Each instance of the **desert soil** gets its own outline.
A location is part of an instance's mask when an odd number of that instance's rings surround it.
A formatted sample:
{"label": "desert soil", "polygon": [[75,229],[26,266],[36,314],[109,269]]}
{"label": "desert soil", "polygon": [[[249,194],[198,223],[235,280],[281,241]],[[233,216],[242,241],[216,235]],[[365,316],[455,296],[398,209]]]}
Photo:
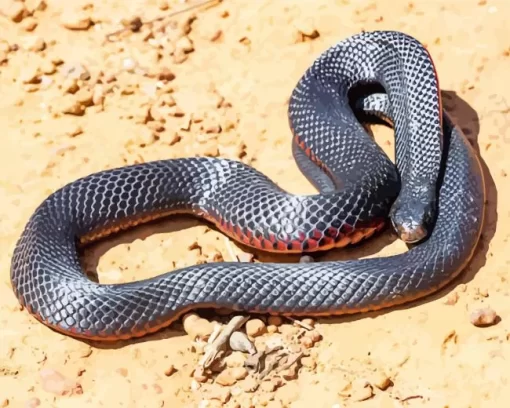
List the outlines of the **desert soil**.
{"label": "desert soil", "polygon": [[[510,371],[509,232],[508,182],[510,145],[510,104],[508,19],[510,4],[503,0],[410,1],[226,0],[175,16],[169,15],[190,5],[186,1],[148,0],[117,1],[7,0],[0,1],[1,160],[0,243],[0,407],[260,407],[508,407]],[[83,342],[57,333],[38,322],[20,307],[10,287],[9,270],[14,245],[31,213],[48,194],[74,179],[103,169],[158,159],[206,155],[237,159],[250,164],[293,193],[314,193],[292,159],[286,109],[289,96],[299,77],[320,53],[338,41],[361,30],[394,29],[410,33],[426,45],[436,63],[446,109],[480,153],[485,173],[487,195],[486,219],[481,242],[464,275],[436,295],[410,305],[378,313],[306,322],[315,328],[261,316],[245,325],[258,350],[277,343],[288,352],[275,352],[282,359],[263,381],[255,380],[254,373],[243,366],[248,352],[237,351],[202,373],[195,371],[214,325],[229,321],[229,315],[204,314],[188,317],[199,329],[180,323],[141,340],[107,344]],[[86,250],[83,267],[98,274],[100,282],[129,282],[201,262],[252,260],[298,261],[296,257],[274,257],[236,245],[215,229],[195,219],[178,218],[136,229]],[[403,252],[406,247],[387,232],[356,249],[334,251],[317,257],[315,261],[386,255]],[[392,158],[393,137],[390,129],[375,128],[376,139]],[[480,315],[490,323],[482,328],[474,322]],[[289,367],[277,371],[284,360]]]}

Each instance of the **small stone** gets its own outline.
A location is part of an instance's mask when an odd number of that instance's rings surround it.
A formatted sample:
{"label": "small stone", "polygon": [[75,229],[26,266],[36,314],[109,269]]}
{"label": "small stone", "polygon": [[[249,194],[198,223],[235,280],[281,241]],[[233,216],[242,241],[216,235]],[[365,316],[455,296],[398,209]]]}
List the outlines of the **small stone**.
{"label": "small stone", "polygon": [[63,75],[68,78],[85,81],[90,79],[91,76],[90,73],[85,66],[79,63],[67,63],[62,68]]}
{"label": "small stone", "polygon": [[487,297],[489,296],[488,289],[486,288],[477,288],[476,290],[477,294],[483,297]]}
{"label": "small stone", "polygon": [[246,333],[251,337],[257,337],[263,334],[267,331],[265,323],[262,320],[258,319],[250,319],[246,324]]}
{"label": "small stone", "polygon": [[230,337],[229,342],[230,348],[234,351],[246,352],[250,354],[255,354],[257,350],[246,334],[240,331],[235,331]]}
{"label": "small stone", "polygon": [[56,71],[56,67],[49,59],[45,59],[41,64],[41,70],[44,74],[49,75],[51,75],[55,73]]}
{"label": "small stone", "polygon": [[245,379],[242,384],[242,389],[246,392],[254,392],[258,389],[259,385],[259,384],[253,377],[249,377]]}
{"label": "small stone", "polygon": [[176,369],[174,365],[170,364],[166,370],[164,371],[164,375],[168,377],[172,376],[176,371]]}
{"label": "small stone", "polygon": [[61,100],[60,104],[60,111],[65,114],[69,114],[78,116],[82,116],[85,113],[86,107],[77,100],[71,95],[67,95]]}
{"label": "small stone", "polygon": [[381,371],[376,371],[378,372],[374,373],[370,379],[370,383],[376,387],[384,391],[385,390],[390,386],[392,385],[392,381],[391,380],[385,373]]}
{"label": "small stone", "polygon": [[322,335],[316,330],[312,330],[305,333],[305,336],[311,339],[314,344],[318,342],[322,339]]}
{"label": "small stone", "polygon": [[83,393],[81,385],[63,376],[62,374],[55,370],[47,368],[40,370],[40,375],[42,382],[43,389],[47,392],[60,396],[77,394],[81,394]]}
{"label": "small stone", "polygon": [[[231,396],[231,392],[228,388],[222,387],[217,386],[216,384],[212,384],[210,388],[204,393],[210,400],[215,400],[220,403],[219,407],[220,406],[224,406],[221,404],[224,404],[228,402]],[[210,405],[207,405],[208,408],[214,405]]]}
{"label": "small stone", "polygon": [[345,378],[340,377],[337,382],[338,395],[339,395],[343,397],[349,397],[351,393],[352,385],[350,381]]}
{"label": "small stone", "polygon": [[167,0],[158,0],[157,4],[159,9],[163,11],[165,11],[169,9],[169,5]]}
{"label": "small stone", "polygon": [[92,26],[92,21],[90,17],[84,14],[83,10],[75,10],[71,9],[63,12],[60,17],[60,21],[63,27],[72,30],[87,30]]}
{"label": "small stone", "polygon": [[175,80],[175,74],[169,69],[165,67],[161,69],[157,76],[159,80],[164,81],[172,81],[174,78]]}
{"label": "small stone", "polygon": [[179,50],[185,53],[189,53],[195,50],[192,41],[187,36],[183,36],[178,40],[177,41],[175,45],[176,46],[176,50]]}
{"label": "small stone", "polygon": [[28,15],[28,11],[23,3],[23,2],[11,0],[3,0],[0,5],[0,13],[3,14],[7,17],[13,22],[18,23],[22,21],[24,17]]}
{"label": "small stone", "polygon": [[22,25],[23,30],[30,32],[34,31],[38,24],[37,20],[35,18],[31,17],[28,17],[23,20],[21,25]]}
{"label": "small stone", "polygon": [[40,71],[39,67],[35,64],[28,64],[28,65],[24,67],[20,73],[20,77],[19,78],[22,83],[27,84],[36,84],[40,83]]}
{"label": "small stone", "polygon": [[86,107],[92,106],[92,99],[93,97],[92,92],[86,89],[80,89],[75,95],[78,102],[82,104]]}
{"label": "small stone", "polygon": [[201,384],[196,380],[194,379],[191,381],[190,388],[192,391],[196,391],[201,388]]}
{"label": "small stone", "polygon": [[279,316],[269,316],[268,319],[268,323],[269,325],[273,325],[277,327],[281,326],[283,322],[283,319]]}
{"label": "small stone", "polygon": [[304,255],[300,257],[299,262],[300,263],[313,263],[315,261],[314,258],[308,255]]}
{"label": "small stone", "polygon": [[83,129],[81,126],[77,125],[75,125],[69,130],[65,133],[70,137],[75,137],[83,133]]}
{"label": "small stone", "polygon": [[227,367],[243,367],[246,360],[246,355],[241,352],[234,352],[228,356],[224,358],[225,364],[226,362]]}
{"label": "small stone", "polygon": [[183,50],[177,49],[174,53],[172,57],[174,63],[177,64],[181,64],[186,61],[188,57],[186,53]]}
{"label": "small stone", "polygon": [[485,308],[478,309],[472,312],[470,316],[470,322],[474,325],[478,327],[482,327],[489,326],[496,324],[498,319],[497,313],[492,309],[487,307]]}
{"label": "small stone", "polygon": [[215,382],[218,384],[225,386],[229,386],[235,384],[236,380],[235,378],[230,371],[231,370],[225,370],[217,376]]}
{"label": "small stone", "polygon": [[199,368],[195,369],[193,376],[194,379],[199,382],[202,383],[206,382],[208,378],[203,368],[201,367],[197,367]]}
{"label": "small stone", "polygon": [[301,321],[304,325],[305,325],[309,327],[314,328],[315,326],[315,321],[313,319],[309,318],[306,318]]}
{"label": "small stone", "polygon": [[138,63],[132,58],[127,57],[129,58],[124,58],[122,61],[122,65],[123,69],[127,71],[127,72],[134,73],[135,69],[138,67]]}
{"label": "small stone", "polygon": [[212,332],[214,328],[213,324],[207,320],[199,317],[199,316],[193,313],[189,313],[183,317],[183,324],[185,332],[189,335],[194,339],[198,338],[202,340],[207,340]]}
{"label": "small stone", "polygon": [[78,85],[77,80],[73,78],[66,78],[63,83],[62,86],[62,92],[70,94],[74,94],[80,89]]}
{"label": "small stone", "polygon": [[267,327],[267,331],[269,334],[273,334],[278,332],[278,327],[274,325],[268,325]]}
{"label": "small stone", "polygon": [[308,349],[312,348],[314,346],[314,342],[310,337],[304,336],[302,338],[301,336],[300,342],[302,346]]}
{"label": "small stone", "polygon": [[301,364],[305,367],[310,368],[308,369],[313,370],[316,368],[317,364],[315,360],[311,357],[304,357],[302,358],[301,359]]}
{"label": "small stone", "polygon": [[362,401],[366,400],[370,398],[374,395],[372,387],[368,381],[364,380],[357,380],[352,383],[351,399],[355,401]]}
{"label": "small stone", "polygon": [[444,301],[444,304],[447,305],[453,305],[457,303],[459,299],[459,294],[456,292],[451,292],[446,298]]}
{"label": "small stone", "polygon": [[259,389],[265,392],[274,392],[276,389],[276,384],[271,381],[263,381],[260,385]]}
{"label": "small stone", "polygon": [[231,375],[237,380],[241,380],[247,377],[248,373],[248,371],[243,367],[236,367],[230,369]]}
{"label": "small stone", "polygon": [[98,84],[94,86],[92,94],[92,101],[95,106],[102,106],[104,102],[105,96],[104,86]]}
{"label": "small stone", "polygon": [[0,408],[4,408],[8,406],[10,403],[8,399],[6,398],[0,401]]}
{"label": "small stone", "polygon": [[296,363],[294,363],[287,369],[282,371],[282,376],[285,380],[289,381],[292,380],[297,379],[298,375],[298,367]]}

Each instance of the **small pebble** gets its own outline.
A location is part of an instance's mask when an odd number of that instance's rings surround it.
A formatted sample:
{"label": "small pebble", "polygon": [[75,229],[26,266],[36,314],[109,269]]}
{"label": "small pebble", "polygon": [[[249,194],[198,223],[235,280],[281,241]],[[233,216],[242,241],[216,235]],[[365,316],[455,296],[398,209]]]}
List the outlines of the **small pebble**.
{"label": "small pebble", "polygon": [[304,336],[300,338],[300,341],[301,345],[308,349],[312,348],[314,346],[314,342],[310,337]]}
{"label": "small pebble", "polygon": [[267,331],[269,334],[273,334],[278,332],[278,327],[274,325],[268,325],[267,327]]}
{"label": "small pebble", "polygon": [[296,379],[298,376],[298,367],[296,363],[294,363],[287,369],[282,371],[282,377],[286,380],[288,381]]}
{"label": "small pebble", "polygon": [[[211,400],[215,400],[215,402],[220,402],[220,406],[224,406],[221,404],[224,404],[229,401],[229,400],[231,396],[231,392],[228,388],[217,386],[216,384],[212,384],[210,388],[209,387],[205,393],[207,397]],[[208,407],[214,406],[212,405],[208,405]],[[214,401],[209,401],[212,402]]]}
{"label": "small pebble", "polygon": [[91,75],[87,68],[83,65],[79,63],[67,63],[62,68],[62,72],[64,76],[73,79],[85,81],[90,79]]}
{"label": "small pebble", "polygon": [[245,333],[239,331],[235,331],[230,337],[229,342],[230,347],[233,351],[237,351],[244,352],[251,354],[256,354],[256,348]]}
{"label": "small pebble", "polygon": [[25,16],[27,16],[28,12],[23,2],[11,0],[3,0],[0,4],[0,12],[10,19],[12,21],[18,23],[22,21]]}
{"label": "small pebble", "polygon": [[267,331],[265,323],[262,320],[258,319],[250,319],[246,324],[246,333],[251,337],[257,337],[263,334]]}
{"label": "small pebble", "polygon": [[168,377],[173,375],[176,371],[176,369],[174,365],[170,364],[166,370],[164,371],[164,375]]}
{"label": "small pebble", "polygon": [[351,399],[355,401],[362,401],[366,400],[370,398],[374,395],[372,387],[368,381],[364,380],[355,380],[352,384]]}
{"label": "small pebble", "polygon": [[22,25],[23,30],[30,32],[34,31],[38,24],[37,20],[35,18],[31,17],[28,17],[23,20],[21,25]]}
{"label": "small pebble", "polygon": [[470,316],[470,322],[474,325],[478,327],[490,326],[496,323],[498,318],[497,313],[492,309],[488,307],[484,308],[478,309],[472,312]]}
{"label": "small pebble", "polygon": [[245,379],[242,384],[242,389],[246,392],[254,392],[258,389],[259,385],[259,384],[253,377],[249,377]]}
{"label": "small pebble", "polygon": [[77,100],[70,96],[72,95],[68,95],[62,99],[60,103],[60,111],[65,114],[68,114],[77,116],[81,116],[85,113],[86,107]]}
{"label": "small pebble", "polygon": [[478,294],[483,297],[488,297],[489,295],[488,290],[485,288],[477,288],[476,290],[477,294]]}
{"label": "small pebble", "polygon": [[314,344],[318,342],[322,339],[322,335],[316,330],[312,330],[305,333],[305,336],[311,339]]}
{"label": "small pebble", "polygon": [[384,391],[385,390],[390,386],[392,385],[392,381],[391,380],[385,373],[381,371],[376,371],[378,372],[374,373],[370,379],[370,383],[376,387]]}
{"label": "small pebble", "polygon": [[62,91],[65,93],[74,94],[80,89],[76,79],[74,78],[67,78],[63,81],[62,86]]}
{"label": "small pebble", "polygon": [[196,313],[188,313],[182,319],[185,332],[189,335],[194,339],[198,338],[202,340],[207,340],[212,332],[214,328],[213,324],[207,320],[199,317]]}
{"label": "small pebble", "polygon": [[228,386],[232,385],[236,383],[236,379],[232,374],[230,370],[225,370],[216,377],[215,382],[223,386]]}
{"label": "small pebble", "polygon": [[70,30],[87,30],[92,26],[92,21],[89,16],[85,15],[82,10],[66,10],[61,14],[60,19],[62,26]]}
{"label": "small pebble", "polygon": [[20,73],[20,77],[19,78],[22,83],[27,84],[36,84],[40,82],[40,71],[38,66],[34,64],[24,67]]}
{"label": "small pebble", "polygon": [[449,305],[453,305],[457,303],[459,299],[459,296],[457,292],[451,292],[446,298],[444,301],[444,304]]}
{"label": "small pebble", "polygon": [[301,364],[305,367],[309,368],[309,369],[313,370],[316,368],[317,364],[315,360],[311,357],[303,357],[301,360]]}
{"label": "small pebble", "polygon": [[201,367],[197,367],[194,372],[193,377],[197,382],[202,383],[206,382],[208,378],[203,368]]}
{"label": "small pebble", "polygon": [[177,50],[181,51],[185,53],[189,53],[195,50],[192,42],[187,36],[183,36],[178,40],[177,41],[175,45]]}
{"label": "small pebble", "polygon": [[231,368],[230,371],[231,375],[237,380],[241,380],[247,377],[248,373],[248,371],[243,367],[234,367],[236,368]]}
{"label": "small pebble", "polygon": [[43,38],[35,35],[30,35],[24,37],[21,42],[23,49],[36,52],[43,51],[46,47],[46,43]]}
{"label": "small pebble", "polygon": [[234,352],[227,357],[226,356],[224,360],[228,368],[229,367],[243,367],[246,360],[246,355],[241,352]]}

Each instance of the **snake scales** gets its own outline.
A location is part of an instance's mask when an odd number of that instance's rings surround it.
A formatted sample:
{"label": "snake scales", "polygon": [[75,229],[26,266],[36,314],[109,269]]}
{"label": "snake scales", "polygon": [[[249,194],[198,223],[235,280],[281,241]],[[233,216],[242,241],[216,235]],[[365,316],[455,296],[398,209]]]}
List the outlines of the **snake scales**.
{"label": "snake scales", "polygon": [[[43,201],[30,218],[14,250],[11,271],[12,287],[21,304],[41,322],[63,333],[82,338],[112,340],[141,336],[169,325],[190,308],[223,307],[244,311],[304,315],[326,315],[363,312],[408,302],[438,290],[460,273],[472,256],[482,229],[484,206],[484,182],[479,161],[466,138],[443,111],[437,76],[429,53],[414,37],[396,31],[378,31],[355,34],[323,52],[303,75],[292,92],[288,110],[294,157],[300,168],[320,192],[313,195],[290,195],[256,170],[241,163],[219,158],[187,158],[149,162],[95,173],[65,185]],[[217,263],[197,265],[141,281],[119,284],[100,284],[87,279],[80,266],[76,242],[88,242],[118,229],[170,214],[187,212],[214,222],[220,230],[242,243],[273,252],[311,252],[358,242],[382,228],[389,217],[399,237],[413,246],[408,252],[394,256],[334,262],[300,263]],[[395,166],[368,134],[357,117],[361,113],[391,120],[395,131]],[[352,90],[376,83],[384,92],[368,92],[352,100]]]}

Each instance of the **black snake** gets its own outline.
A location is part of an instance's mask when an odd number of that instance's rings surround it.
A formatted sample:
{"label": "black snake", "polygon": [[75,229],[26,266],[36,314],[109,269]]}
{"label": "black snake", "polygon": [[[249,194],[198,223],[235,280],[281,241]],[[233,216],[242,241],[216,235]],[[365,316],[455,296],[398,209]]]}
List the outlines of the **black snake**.
{"label": "black snake", "polygon": [[[395,31],[361,32],[338,43],[320,55],[299,81],[291,96],[288,110],[294,156],[301,170],[321,192],[315,195],[289,195],[257,170],[236,161],[219,158],[189,158],[155,161],[99,172],[72,182],[50,195],[31,216],[14,250],[11,272],[12,287],[21,304],[40,321],[63,333],[83,338],[111,340],[141,336],[169,325],[189,309],[208,307],[223,307],[241,311],[294,315],[327,315],[362,312],[404,303],[434,292],[458,275],[473,255],[483,224],[485,192],[480,162],[466,138],[443,111],[437,76],[429,53],[414,37]],[[214,222],[221,231],[247,245],[274,252],[309,252],[347,245],[367,237],[383,227],[389,216],[400,238],[413,245],[409,251],[395,256],[334,262],[300,263],[210,263],[193,266],[138,282],[118,284],[100,284],[87,279],[80,266],[77,247],[118,230],[173,213],[190,213]],[[361,125],[360,114],[391,120],[395,130],[396,167]],[[382,91],[359,93],[353,91],[368,89],[376,83]]]}

